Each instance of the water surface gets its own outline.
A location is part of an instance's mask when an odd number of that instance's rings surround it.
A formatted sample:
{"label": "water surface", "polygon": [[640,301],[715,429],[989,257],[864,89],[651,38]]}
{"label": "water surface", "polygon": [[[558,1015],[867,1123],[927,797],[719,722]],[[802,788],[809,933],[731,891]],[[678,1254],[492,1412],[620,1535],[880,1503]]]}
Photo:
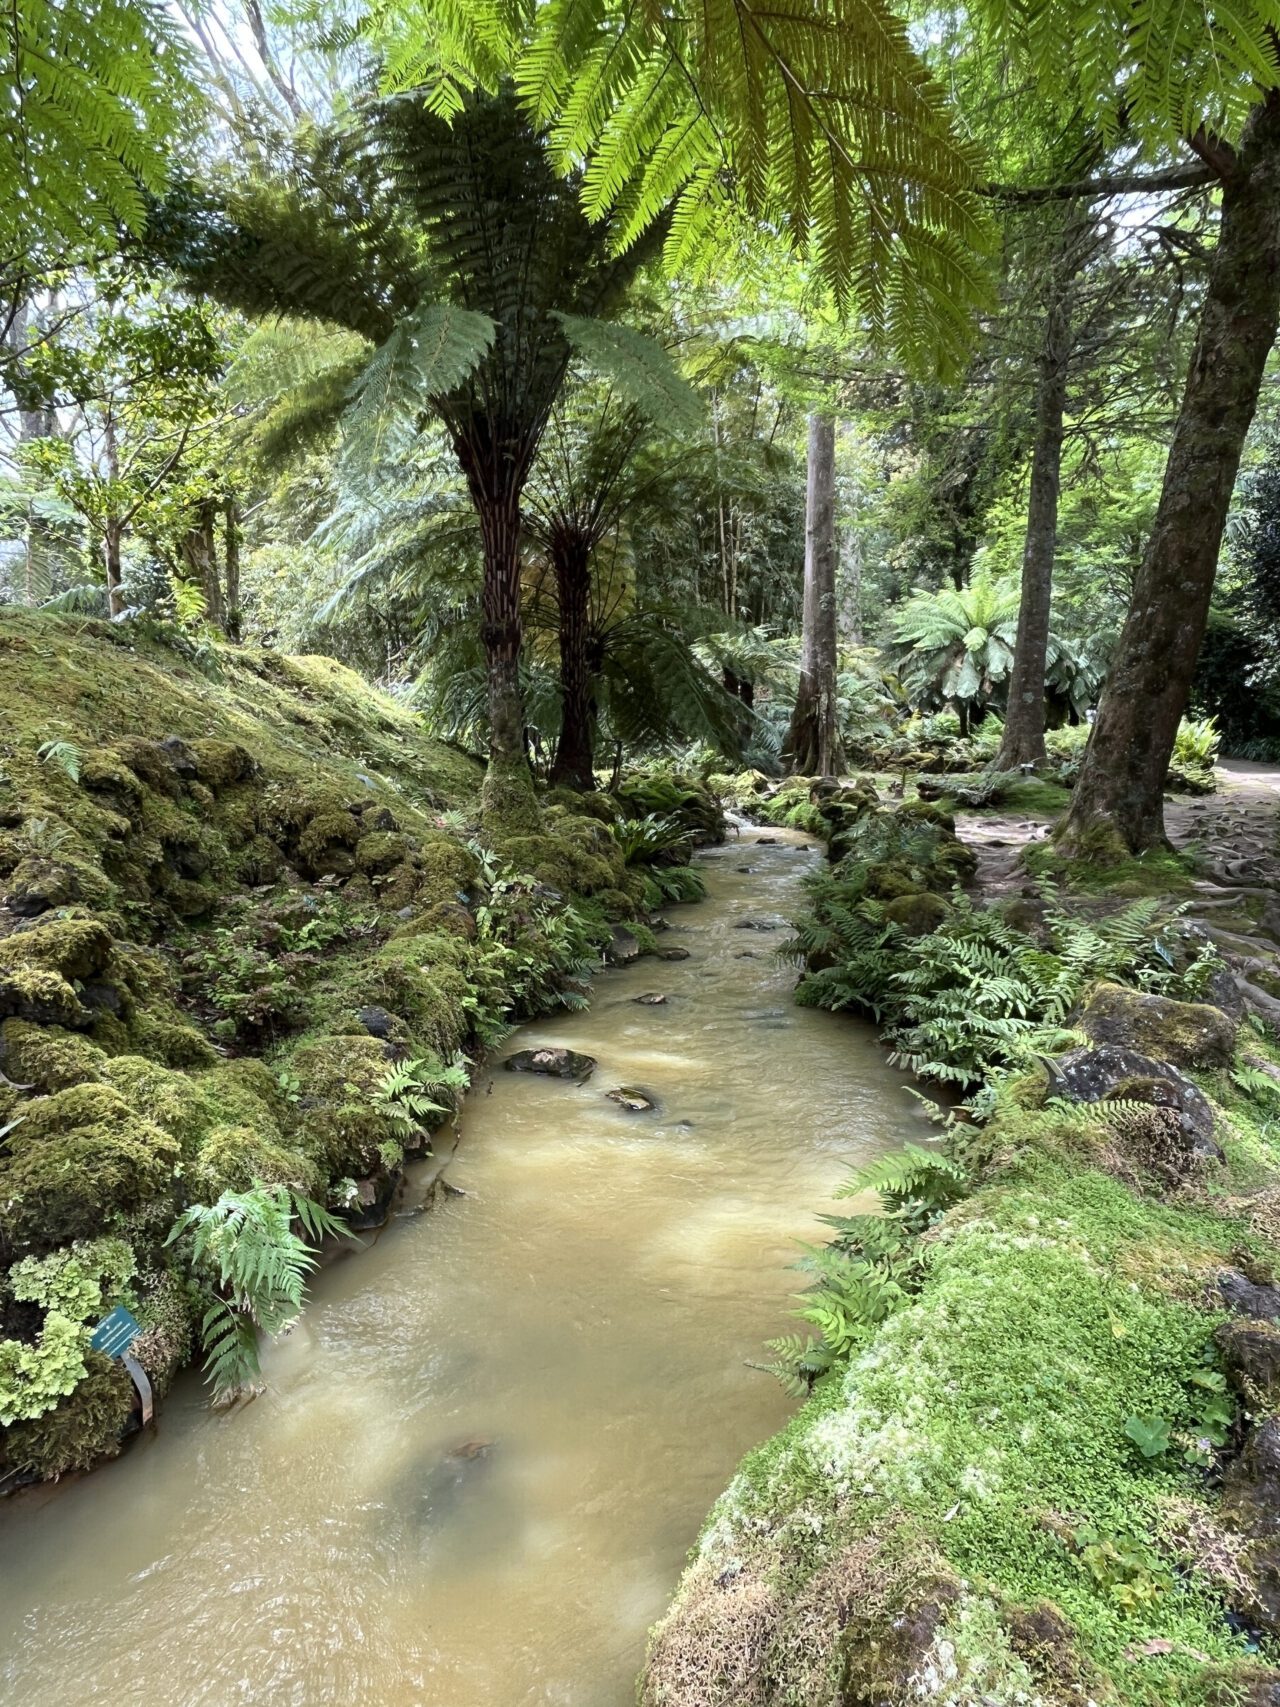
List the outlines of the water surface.
{"label": "water surface", "polygon": [[[592,1010],[524,1026],[507,1048],[556,1042],[592,1053],[600,1066],[585,1086],[488,1071],[469,1097],[450,1180],[466,1193],[394,1222],[367,1248],[321,1273],[303,1322],[264,1357],[267,1391],[231,1416],[209,1413],[197,1378],[185,1378],[164,1403],[159,1432],[90,1477],[0,1506],[0,1699],[30,1707],[107,1703],[401,1707],[627,1707],[650,1623],[661,1613],[704,1515],[744,1451],[778,1428],[792,1406],[775,1381],[749,1367],[767,1337],[787,1330],[796,1239],[822,1237],[815,1220],[846,1170],[919,1133],[919,1116],[870,1032],[846,1018],[792,1006],[793,972],[773,956],[783,925],[818,854],[785,832],[770,846],[748,833],[703,857],[710,900],[674,911],[661,945],[689,949],[688,961],[640,963],[600,977]],[[639,1086],[658,1100],[655,1114],[629,1114],[604,1097],[613,1086]],[[637,1004],[648,991],[667,994],[665,1005]]]}

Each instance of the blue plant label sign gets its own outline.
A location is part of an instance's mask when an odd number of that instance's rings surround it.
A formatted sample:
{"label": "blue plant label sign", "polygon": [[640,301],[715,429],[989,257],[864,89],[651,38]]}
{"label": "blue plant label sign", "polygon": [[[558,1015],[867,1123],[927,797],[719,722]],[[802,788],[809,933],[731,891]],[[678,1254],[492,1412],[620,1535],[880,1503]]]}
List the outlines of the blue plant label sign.
{"label": "blue plant label sign", "polygon": [[112,1357],[121,1357],[129,1348],[141,1330],[137,1320],[125,1306],[116,1306],[94,1329],[91,1336],[91,1347]]}

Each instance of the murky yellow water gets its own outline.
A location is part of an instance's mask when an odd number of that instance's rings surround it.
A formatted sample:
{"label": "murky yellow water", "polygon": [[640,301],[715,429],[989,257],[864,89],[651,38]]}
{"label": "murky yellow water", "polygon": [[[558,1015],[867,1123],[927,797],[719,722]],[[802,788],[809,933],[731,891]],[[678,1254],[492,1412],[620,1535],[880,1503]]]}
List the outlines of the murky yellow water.
{"label": "murky yellow water", "polygon": [[[323,1272],[302,1324],[266,1356],[267,1392],[232,1416],[210,1414],[194,1376],[167,1398],[158,1433],[85,1481],[12,1499],[0,1512],[0,1699],[33,1707],[102,1703],[399,1707],[626,1707],[649,1625],[661,1611],[704,1515],[743,1452],[782,1424],[790,1404],[772,1379],[747,1367],[769,1335],[786,1330],[795,1239],[821,1235],[814,1221],[850,1162],[868,1159],[920,1130],[918,1116],[869,1032],[848,1020],[791,1005],[792,972],[772,955],[783,933],[738,928],[744,919],[781,922],[796,905],[801,874],[819,857],[792,837],[761,847],[750,833],[705,857],[711,899],[676,911],[662,945],[690,949],[684,963],[645,962],[601,977],[592,1011],[526,1026],[510,1047],[553,1041],[592,1052],[601,1065],[583,1087],[496,1071],[478,1081],[449,1178],[467,1193],[392,1224],[369,1249]],[[656,1094],[657,1114],[627,1114],[604,1097],[621,1084]],[[667,992],[662,1007],[634,1003],[646,991]]]}

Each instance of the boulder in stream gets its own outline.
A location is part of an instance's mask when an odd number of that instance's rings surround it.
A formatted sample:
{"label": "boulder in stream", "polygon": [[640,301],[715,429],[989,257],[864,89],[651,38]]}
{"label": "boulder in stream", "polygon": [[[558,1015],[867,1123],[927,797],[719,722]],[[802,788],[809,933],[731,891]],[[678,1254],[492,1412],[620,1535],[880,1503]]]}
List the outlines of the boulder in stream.
{"label": "boulder in stream", "polygon": [[607,1092],[605,1097],[630,1113],[651,1112],[657,1109],[656,1100],[643,1090],[633,1087],[618,1087]]}
{"label": "boulder in stream", "polygon": [[624,966],[632,964],[640,958],[642,952],[639,942],[632,934],[619,926],[615,925],[611,929],[611,939],[604,951],[604,957],[607,963],[613,966]]}
{"label": "boulder in stream", "polygon": [[660,951],[658,958],[665,961],[674,962],[690,959],[690,951],[682,947],[672,947]]}
{"label": "boulder in stream", "polygon": [[647,992],[632,998],[633,1002],[639,1005],[653,1006],[666,1004],[668,1000],[667,994],[656,992]]}
{"label": "boulder in stream", "polygon": [[503,1064],[508,1071],[548,1076],[582,1083],[591,1076],[597,1065],[596,1058],[558,1045],[518,1051],[506,1058]]}

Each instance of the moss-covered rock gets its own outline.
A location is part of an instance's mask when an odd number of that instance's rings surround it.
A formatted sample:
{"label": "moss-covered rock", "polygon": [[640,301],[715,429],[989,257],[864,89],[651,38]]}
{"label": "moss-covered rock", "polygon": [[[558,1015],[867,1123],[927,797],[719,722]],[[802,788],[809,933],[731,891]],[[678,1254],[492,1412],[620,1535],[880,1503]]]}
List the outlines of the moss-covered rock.
{"label": "moss-covered rock", "polygon": [[1078,1021],[1079,1029],[1095,1043],[1115,1045],[1181,1066],[1206,1068],[1228,1065],[1234,1056],[1237,1023],[1220,1009],[1206,1004],[1174,1001],[1115,984],[1100,983],[1090,992]]}
{"label": "moss-covered rock", "polygon": [[20,1123],[7,1139],[8,1155],[0,1157],[0,1226],[15,1246],[50,1245],[94,1236],[173,1188],[171,1182],[182,1151],[175,1139],[135,1111],[116,1088],[106,1084],[81,1084],[25,1104]]}
{"label": "moss-covered rock", "polygon": [[93,1350],[86,1352],[86,1375],[76,1388],[51,1411],[34,1420],[13,1424],[5,1433],[4,1450],[12,1468],[52,1481],[73,1470],[88,1470],[104,1459],[117,1456],[134,1401],[133,1387],[125,1371],[111,1359]]}
{"label": "moss-covered rock", "polygon": [[63,1090],[75,1085],[99,1079],[108,1056],[85,1037],[56,1026],[44,1026],[11,1017],[0,1024],[0,1070],[8,1079],[24,1088],[34,1088],[45,1093]]}
{"label": "moss-covered rock", "polygon": [[949,909],[947,903],[941,896],[926,891],[905,894],[886,902],[883,915],[890,922],[899,926],[910,936],[930,935],[946,919]]}

